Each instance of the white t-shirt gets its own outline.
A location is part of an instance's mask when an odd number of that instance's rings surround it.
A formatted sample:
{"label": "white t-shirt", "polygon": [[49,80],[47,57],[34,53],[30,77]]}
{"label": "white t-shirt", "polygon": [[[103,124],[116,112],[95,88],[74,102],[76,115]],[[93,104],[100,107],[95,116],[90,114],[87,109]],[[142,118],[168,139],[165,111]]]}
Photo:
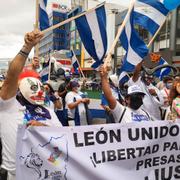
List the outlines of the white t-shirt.
{"label": "white t-shirt", "polygon": [[[111,110],[114,117],[116,123],[127,123],[134,122],[147,121],[151,120],[150,115],[145,111],[140,108],[138,110],[134,110],[128,107],[126,107],[122,105],[118,102],[116,102],[116,107],[112,110]],[[121,122],[120,120],[121,118]]]}
{"label": "white t-shirt", "polygon": [[[5,101],[0,98],[0,123],[1,131],[0,129],[1,134],[3,150],[2,151],[2,156],[3,160],[2,167],[12,173],[15,174],[15,170],[16,166],[15,166],[16,146],[16,141],[18,125],[23,124],[24,115],[25,107],[20,104],[16,99],[14,96],[12,99],[6,100]],[[50,126],[62,126],[53,110],[46,108],[50,111],[51,118],[50,120],[42,121],[42,123],[43,123]]]}
{"label": "white t-shirt", "polygon": [[[128,85],[130,86],[135,84],[139,86],[144,93],[146,94],[143,99],[143,104],[141,108],[148,112],[154,120],[155,119],[160,120],[161,118],[159,106],[160,107],[162,106],[164,102],[163,97],[161,93],[155,86],[151,84],[148,86],[147,86],[142,82],[141,77],[137,80],[139,81],[133,82],[132,78],[129,80]],[[154,89],[156,91],[157,97],[153,96],[149,93],[148,89]]]}
{"label": "white t-shirt", "polygon": [[[68,106],[69,104],[74,103],[74,98],[76,98],[76,101],[83,98],[81,96],[83,93],[82,92],[76,93],[72,91],[71,91],[67,93],[65,100],[67,105],[68,111],[68,117],[74,119],[75,115],[75,108],[73,109],[69,109]],[[86,114],[86,112],[85,108],[84,103],[80,103],[78,106],[79,113],[80,119],[80,125],[87,125]]]}

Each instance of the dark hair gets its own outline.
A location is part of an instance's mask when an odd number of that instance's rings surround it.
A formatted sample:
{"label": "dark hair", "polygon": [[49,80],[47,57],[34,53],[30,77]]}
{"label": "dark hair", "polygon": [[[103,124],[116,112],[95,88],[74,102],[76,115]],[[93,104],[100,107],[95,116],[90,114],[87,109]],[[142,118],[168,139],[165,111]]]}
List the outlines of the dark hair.
{"label": "dark hair", "polygon": [[80,86],[78,82],[76,81],[70,81],[69,87],[71,91],[74,87],[79,87]]}
{"label": "dark hair", "polygon": [[166,81],[172,80],[173,82],[173,78],[170,76],[166,76],[163,78],[163,82],[166,83],[168,82]]}
{"label": "dark hair", "polygon": [[50,91],[49,93],[51,94],[55,93],[54,89],[52,87],[49,83],[43,83],[43,85],[47,85],[49,87]]}
{"label": "dark hair", "polygon": [[169,102],[171,106],[173,101],[178,95],[178,93],[176,89],[177,84],[180,83],[180,79],[176,79],[175,81],[174,79],[173,85],[170,91],[169,96]]}

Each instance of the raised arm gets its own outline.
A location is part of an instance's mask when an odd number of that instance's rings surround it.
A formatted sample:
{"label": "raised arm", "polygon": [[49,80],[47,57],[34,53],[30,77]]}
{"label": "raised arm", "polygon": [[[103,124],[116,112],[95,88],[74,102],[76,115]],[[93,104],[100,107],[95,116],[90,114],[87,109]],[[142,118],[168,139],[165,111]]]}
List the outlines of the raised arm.
{"label": "raised arm", "polygon": [[43,35],[39,30],[35,30],[31,32],[26,34],[24,38],[24,44],[22,48],[15,57],[10,64],[5,81],[0,92],[0,97],[5,100],[9,99],[16,95],[16,94],[18,87],[18,78],[23,69],[24,66],[27,58],[31,50],[40,40],[43,36]]}
{"label": "raised arm", "polygon": [[132,78],[133,82],[136,82],[139,78],[142,67],[143,61],[140,62],[140,63],[136,65]]}
{"label": "raised arm", "polygon": [[107,68],[103,66],[101,66],[100,71],[101,82],[102,84],[102,89],[107,100],[109,105],[110,109],[114,109],[116,105],[116,103],[117,103],[115,98],[113,97],[110,87],[108,80],[108,75]]}

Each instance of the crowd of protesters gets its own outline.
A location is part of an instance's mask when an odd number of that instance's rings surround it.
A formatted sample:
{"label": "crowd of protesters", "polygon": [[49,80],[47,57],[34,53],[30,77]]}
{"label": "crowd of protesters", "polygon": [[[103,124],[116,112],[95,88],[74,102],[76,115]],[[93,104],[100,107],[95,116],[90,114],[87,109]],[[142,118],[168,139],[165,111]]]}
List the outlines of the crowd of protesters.
{"label": "crowd of protesters", "polygon": [[[23,47],[12,61],[9,67],[6,77],[1,77],[0,98],[0,135],[2,143],[2,150],[1,175],[5,180],[8,175],[8,180],[14,180],[16,168],[15,162],[16,148],[16,138],[18,126],[20,124],[26,124],[27,126],[54,126],[58,127],[67,126],[91,125],[93,121],[88,107],[90,100],[86,94],[81,92],[81,87],[78,78],[74,79],[67,73],[64,74],[64,82],[60,84],[56,93],[49,83],[42,84],[39,73],[39,59],[36,57],[33,58],[32,64],[25,68],[24,66],[27,58],[31,50],[40,40],[43,36],[41,32],[37,30],[35,30],[25,35]],[[142,70],[142,63],[139,63],[136,67],[134,72],[129,81],[119,85],[118,77],[115,75],[108,75],[108,68],[102,65],[100,68],[99,73],[101,80],[102,92],[102,102],[101,104],[105,112],[106,123],[125,123],[134,122],[164,120],[179,121],[180,117],[180,80],[179,76],[174,77],[170,76],[165,77],[162,82],[154,84],[154,76],[148,74]]]}

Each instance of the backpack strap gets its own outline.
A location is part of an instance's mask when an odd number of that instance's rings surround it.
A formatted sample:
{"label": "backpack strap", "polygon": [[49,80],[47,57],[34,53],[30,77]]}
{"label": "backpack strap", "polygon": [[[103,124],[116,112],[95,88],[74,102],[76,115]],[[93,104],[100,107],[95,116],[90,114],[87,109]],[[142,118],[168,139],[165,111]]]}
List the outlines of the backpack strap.
{"label": "backpack strap", "polygon": [[149,114],[150,113],[147,113],[144,109],[140,109],[145,112],[149,119],[150,121],[151,119],[151,118]]}
{"label": "backpack strap", "polygon": [[126,107],[125,107],[121,116],[119,120],[119,123],[121,123],[123,117],[126,111]]}

